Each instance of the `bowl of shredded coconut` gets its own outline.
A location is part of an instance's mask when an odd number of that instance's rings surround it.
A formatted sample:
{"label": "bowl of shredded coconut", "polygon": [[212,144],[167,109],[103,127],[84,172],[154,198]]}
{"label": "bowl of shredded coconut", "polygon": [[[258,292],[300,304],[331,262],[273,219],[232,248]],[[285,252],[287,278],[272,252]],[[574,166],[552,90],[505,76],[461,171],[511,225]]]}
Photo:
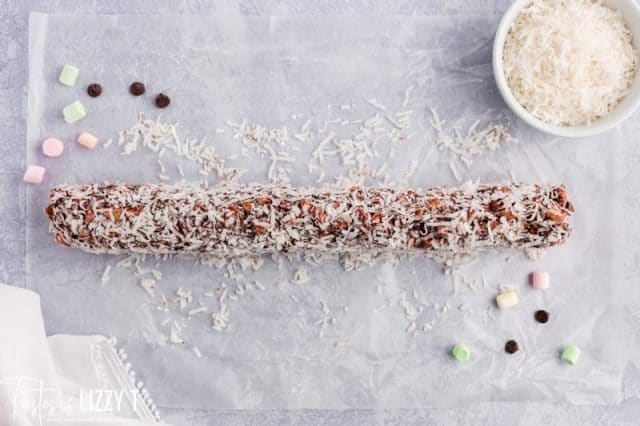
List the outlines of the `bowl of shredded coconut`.
{"label": "bowl of shredded coconut", "polygon": [[507,11],[499,25],[493,45],[493,67],[498,88],[507,105],[528,124],[544,132],[565,137],[582,137],[596,134],[616,126],[629,116],[640,103],[640,82],[637,70],[640,63],[637,48],[640,38],[640,9],[634,0],[516,0]]}

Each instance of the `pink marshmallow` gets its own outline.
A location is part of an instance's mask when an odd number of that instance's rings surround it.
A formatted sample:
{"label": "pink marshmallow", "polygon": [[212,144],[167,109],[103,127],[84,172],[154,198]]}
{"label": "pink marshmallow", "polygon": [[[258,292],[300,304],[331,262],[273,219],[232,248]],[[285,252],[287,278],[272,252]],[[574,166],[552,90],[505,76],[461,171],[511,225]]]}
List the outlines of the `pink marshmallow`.
{"label": "pink marshmallow", "polygon": [[544,271],[534,271],[531,275],[531,283],[534,288],[539,289],[548,289],[550,284],[549,273]]}
{"label": "pink marshmallow", "polygon": [[35,184],[40,184],[42,181],[46,170],[44,167],[33,165],[29,165],[27,168],[23,177],[24,182]]}
{"label": "pink marshmallow", "polygon": [[53,138],[48,138],[43,142],[42,147],[43,154],[48,157],[56,157],[60,156],[63,152],[64,148],[63,142],[57,139]]}
{"label": "pink marshmallow", "polygon": [[86,132],[82,132],[84,133],[80,134],[77,140],[78,143],[89,149],[94,149],[98,142],[98,138],[90,133]]}

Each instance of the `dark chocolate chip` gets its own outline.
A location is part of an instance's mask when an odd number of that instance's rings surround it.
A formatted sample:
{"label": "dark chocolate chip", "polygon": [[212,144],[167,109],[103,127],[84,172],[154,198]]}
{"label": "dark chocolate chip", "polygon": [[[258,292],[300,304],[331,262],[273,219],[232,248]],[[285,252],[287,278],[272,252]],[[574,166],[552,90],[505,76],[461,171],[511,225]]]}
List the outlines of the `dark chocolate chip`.
{"label": "dark chocolate chip", "polygon": [[508,354],[512,354],[518,351],[519,349],[518,343],[517,342],[513,340],[510,340],[506,342],[505,346],[505,350]]}
{"label": "dark chocolate chip", "polygon": [[135,96],[139,96],[145,93],[145,86],[143,83],[139,82],[135,82],[130,85],[130,86],[129,90],[131,94]]}
{"label": "dark chocolate chip", "polygon": [[536,321],[538,321],[540,323],[547,323],[549,319],[549,314],[547,311],[543,310],[539,310],[535,312],[534,316]]}
{"label": "dark chocolate chip", "polygon": [[155,100],[155,105],[159,108],[164,108],[170,105],[170,98],[166,95],[162,93],[161,93],[159,94],[158,94]]}
{"label": "dark chocolate chip", "polygon": [[100,85],[96,83],[92,83],[87,87],[87,91],[88,95],[92,97],[97,97],[101,95],[102,89]]}

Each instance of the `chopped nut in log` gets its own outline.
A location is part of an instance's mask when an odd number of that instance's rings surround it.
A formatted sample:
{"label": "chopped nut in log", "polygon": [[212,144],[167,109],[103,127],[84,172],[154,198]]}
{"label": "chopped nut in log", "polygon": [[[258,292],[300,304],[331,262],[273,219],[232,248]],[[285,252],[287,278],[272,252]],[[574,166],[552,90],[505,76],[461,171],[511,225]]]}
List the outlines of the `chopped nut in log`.
{"label": "chopped nut in log", "polygon": [[550,220],[557,222],[563,222],[567,215],[566,213],[554,209],[550,209],[545,211],[545,217]]}

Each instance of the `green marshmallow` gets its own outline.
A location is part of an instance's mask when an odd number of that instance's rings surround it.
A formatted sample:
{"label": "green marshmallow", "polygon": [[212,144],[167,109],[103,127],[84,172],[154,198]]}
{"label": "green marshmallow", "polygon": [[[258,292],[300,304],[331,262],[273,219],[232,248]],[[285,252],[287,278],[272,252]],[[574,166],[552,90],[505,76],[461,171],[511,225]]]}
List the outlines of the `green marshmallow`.
{"label": "green marshmallow", "polygon": [[74,86],[79,73],[79,69],[74,66],[66,64],[63,67],[59,76],[59,82],[65,85],[70,86]]}
{"label": "green marshmallow", "polygon": [[76,101],[68,105],[63,108],[63,112],[64,120],[68,123],[73,123],[85,117],[86,113],[85,109],[83,105],[80,101]]}
{"label": "green marshmallow", "polygon": [[579,348],[573,345],[569,344],[563,350],[561,356],[561,360],[571,365],[574,365],[578,362],[581,352]]}
{"label": "green marshmallow", "polygon": [[462,344],[456,344],[452,349],[451,354],[452,352],[453,357],[459,361],[463,362],[469,359],[470,357],[470,351],[468,347],[466,345]]}

